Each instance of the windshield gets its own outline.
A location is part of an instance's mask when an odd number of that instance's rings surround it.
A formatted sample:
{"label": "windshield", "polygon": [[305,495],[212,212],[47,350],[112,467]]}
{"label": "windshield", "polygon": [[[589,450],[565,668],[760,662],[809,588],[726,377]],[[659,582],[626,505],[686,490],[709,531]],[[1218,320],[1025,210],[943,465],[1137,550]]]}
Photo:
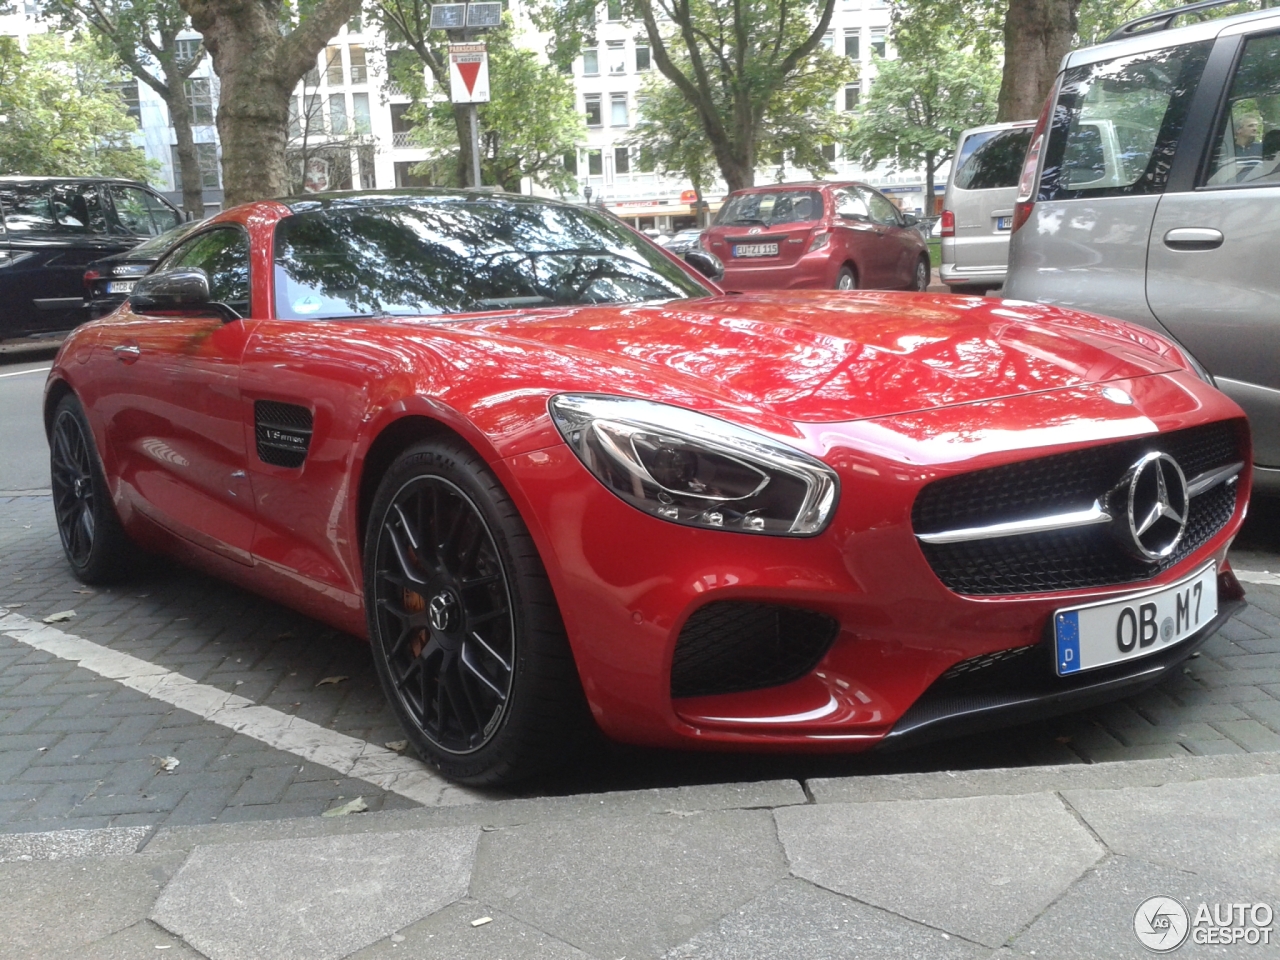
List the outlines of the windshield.
{"label": "windshield", "polygon": [[626,228],[597,213],[567,206],[507,201],[500,198],[412,197],[329,207],[296,214],[277,223],[275,234],[275,291],[277,315],[283,319],[434,315],[553,305],[623,303],[707,296],[711,292]]}
{"label": "windshield", "polygon": [[822,197],[818,191],[779,190],[767,192],[753,192],[730,197],[721,209],[715,222],[717,226],[763,225],[768,226],[812,221],[821,218],[823,211]]}
{"label": "windshield", "polygon": [[124,257],[130,259],[158,259],[195,228],[201,225],[203,221],[192,220],[181,224],[132,248]]}

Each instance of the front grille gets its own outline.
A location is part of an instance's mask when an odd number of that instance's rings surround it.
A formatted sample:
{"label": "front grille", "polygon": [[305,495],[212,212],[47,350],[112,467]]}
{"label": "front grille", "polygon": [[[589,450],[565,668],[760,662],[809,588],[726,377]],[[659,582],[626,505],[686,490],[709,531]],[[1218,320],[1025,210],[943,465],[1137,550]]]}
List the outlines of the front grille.
{"label": "front grille", "polygon": [[[1147,452],[1163,451],[1176,459],[1188,478],[1244,459],[1246,447],[1241,421],[1223,422],[992,468],[934,482],[923,488],[913,508],[913,528],[918,534],[985,525],[1074,510],[1085,510],[1115,487],[1132,464]],[[1187,527],[1174,554],[1158,563],[1145,563],[1126,552],[1105,525],[1018,536],[944,544],[919,543],[924,554],[939,579],[954,592],[971,595],[996,595],[1060,591],[1147,580],[1170,568],[1204,545],[1226,524],[1235,511],[1238,483],[1222,484],[1190,500]]]}
{"label": "front grille", "polygon": [[784,684],[809,673],[825,655],[839,631],[839,623],[830,616],[809,610],[768,603],[720,601],[705,605],[692,614],[679,635],[674,652],[671,679],[671,695],[676,698],[740,692]]}

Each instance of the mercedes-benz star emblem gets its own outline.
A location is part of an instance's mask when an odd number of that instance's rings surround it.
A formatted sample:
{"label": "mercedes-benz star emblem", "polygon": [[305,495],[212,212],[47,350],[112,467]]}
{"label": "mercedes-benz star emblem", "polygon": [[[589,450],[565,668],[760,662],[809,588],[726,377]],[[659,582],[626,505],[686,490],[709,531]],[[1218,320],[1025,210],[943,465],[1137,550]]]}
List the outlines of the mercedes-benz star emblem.
{"label": "mercedes-benz star emblem", "polygon": [[1188,495],[1186,479],[1179,464],[1167,453],[1153,452],[1145,455],[1131,466],[1119,488],[1126,501],[1125,518],[1128,529],[1122,531],[1121,540],[1135,556],[1149,562],[1156,562],[1171,555],[1185,533],[1188,511]]}
{"label": "mercedes-benz star emblem", "polygon": [[452,627],[456,602],[452,594],[448,592],[441,592],[431,599],[428,606],[428,612],[431,625],[435,630],[442,632],[448,632]]}

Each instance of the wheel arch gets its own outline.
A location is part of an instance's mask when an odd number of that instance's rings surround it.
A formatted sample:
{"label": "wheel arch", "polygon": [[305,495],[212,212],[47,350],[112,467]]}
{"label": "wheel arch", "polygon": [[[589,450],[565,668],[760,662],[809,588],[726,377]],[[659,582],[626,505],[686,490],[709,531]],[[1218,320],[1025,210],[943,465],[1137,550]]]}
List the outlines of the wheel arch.
{"label": "wheel arch", "polygon": [[43,420],[46,438],[51,438],[54,415],[58,406],[65,397],[75,393],[69,383],[60,377],[51,380],[46,388],[43,404]]}

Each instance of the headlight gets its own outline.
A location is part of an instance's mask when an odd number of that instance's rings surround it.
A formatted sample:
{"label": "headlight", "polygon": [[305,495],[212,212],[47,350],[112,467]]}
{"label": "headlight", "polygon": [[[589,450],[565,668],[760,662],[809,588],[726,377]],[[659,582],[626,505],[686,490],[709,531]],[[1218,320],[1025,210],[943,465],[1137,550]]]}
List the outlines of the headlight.
{"label": "headlight", "polygon": [[654,516],[688,526],[770,535],[811,536],[823,530],[834,509],[838,488],[837,475],[825,464],[769,437],[703,414],[653,402],[612,396],[564,394],[549,401],[550,414],[567,443],[591,473],[622,500]]}

